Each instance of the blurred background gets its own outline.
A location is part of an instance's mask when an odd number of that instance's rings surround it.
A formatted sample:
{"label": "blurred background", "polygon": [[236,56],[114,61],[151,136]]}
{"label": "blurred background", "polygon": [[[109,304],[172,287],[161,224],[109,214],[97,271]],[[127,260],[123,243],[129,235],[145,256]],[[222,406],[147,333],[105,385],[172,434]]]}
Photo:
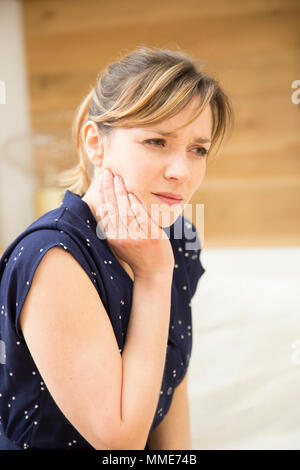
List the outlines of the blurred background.
{"label": "blurred background", "polygon": [[136,0],[117,0],[110,2],[99,0],[0,0],[0,253],[36,218],[60,204],[64,193],[55,184],[56,174],[78,162],[71,138],[71,125],[75,110],[95,82],[97,75],[107,64],[141,44],[171,49],[178,47],[205,62],[205,71],[219,81],[232,101],[235,115],[235,130],[208,165],[205,180],[190,202],[204,205],[204,215],[201,228],[194,212],[192,218],[201,234],[202,246],[201,259],[206,271],[199,283],[193,302],[193,350],[190,366],[189,388],[193,449],[300,449],[300,288],[300,28],[300,0],[184,0],[170,0],[145,2]]}

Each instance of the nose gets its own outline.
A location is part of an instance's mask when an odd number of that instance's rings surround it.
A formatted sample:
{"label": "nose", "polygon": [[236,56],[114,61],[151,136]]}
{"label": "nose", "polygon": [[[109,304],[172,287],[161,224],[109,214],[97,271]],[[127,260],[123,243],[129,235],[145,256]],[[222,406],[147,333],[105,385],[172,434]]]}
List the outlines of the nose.
{"label": "nose", "polygon": [[183,155],[177,154],[176,156],[172,155],[168,161],[165,170],[165,177],[168,179],[175,179],[181,182],[186,182],[190,180],[192,176],[192,167],[191,162],[189,162],[187,157]]}

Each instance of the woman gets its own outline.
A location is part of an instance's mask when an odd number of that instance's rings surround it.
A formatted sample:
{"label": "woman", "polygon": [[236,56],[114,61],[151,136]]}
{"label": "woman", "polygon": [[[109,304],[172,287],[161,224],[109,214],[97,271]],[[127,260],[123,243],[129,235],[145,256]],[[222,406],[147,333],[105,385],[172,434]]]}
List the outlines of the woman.
{"label": "woman", "polygon": [[[204,269],[200,261],[200,242],[195,226],[180,213],[204,178],[208,155],[218,139],[222,139],[230,121],[231,109],[228,99],[217,82],[200,71],[191,57],[184,53],[144,47],[139,48],[108,66],[79,108],[73,125],[80,163],[65,174],[61,183],[67,189],[60,207],[41,216],[13,241],[3,254],[0,264],[0,316],[2,355],[0,377],[1,449],[188,449],[190,445],[186,384],[192,345],[191,300]],[[172,193],[178,200],[163,197],[157,193]],[[119,175],[119,183],[113,180]]]}

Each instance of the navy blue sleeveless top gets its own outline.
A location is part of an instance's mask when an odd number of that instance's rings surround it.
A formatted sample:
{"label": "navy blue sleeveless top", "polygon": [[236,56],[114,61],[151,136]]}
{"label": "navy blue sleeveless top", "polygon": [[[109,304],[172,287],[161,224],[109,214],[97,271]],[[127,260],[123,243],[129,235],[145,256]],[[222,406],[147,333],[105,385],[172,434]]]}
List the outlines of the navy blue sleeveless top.
{"label": "navy blue sleeveless top", "polygon": [[[32,282],[35,271],[46,252],[53,247],[60,247],[70,253],[85,271],[98,292],[110,319],[121,354],[124,346],[130,314],[133,288],[133,281],[123,267],[112,253],[105,237],[99,237],[99,226],[86,202],[82,200],[82,196],[66,190],[61,205],[38,218],[10,244],[1,257],[0,262],[0,449],[31,449],[90,450],[94,449],[68,420],[56,403],[47,388],[47,384],[39,371],[27,346],[18,322],[19,316]],[[191,300],[195,292],[199,279],[205,271],[200,260],[201,247],[197,231],[193,223],[180,215],[172,226],[164,228],[172,244],[175,260],[172,285],[170,323],[165,366],[158,403],[149,433],[163,420],[170,407],[174,391],[184,377],[189,365],[192,347],[192,331]]]}

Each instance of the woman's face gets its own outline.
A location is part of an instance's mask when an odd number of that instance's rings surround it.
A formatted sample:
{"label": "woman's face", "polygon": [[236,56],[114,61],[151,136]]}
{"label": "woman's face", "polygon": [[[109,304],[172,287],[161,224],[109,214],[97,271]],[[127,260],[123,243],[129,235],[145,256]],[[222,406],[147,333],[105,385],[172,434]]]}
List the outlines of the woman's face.
{"label": "woman's face", "polygon": [[[166,133],[183,124],[192,115],[199,98],[195,96],[185,108],[176,115],[159,123],[145,127],[129,128],[116,128],[101,141],[101,158],[96,168],[94,180],[98,180],[99,175],[105,168],[109,168],[115,175],[121,175],[124,180],[128,192],[132,192],[136,194],[153,219],[162,227],[171,225],[183,211],[185,206],[202,182],[206,171],[206,153],[211,146],[212,118],[211,107],[208,105],[198,118],[187,126],[177,131],[175,135],[161,135],[160,132]],[[174,205],[169,205],[165,203],[154,194],[165,192],[181,195],[182,199]],[[84,142],[88,146],[88,139]]]}

